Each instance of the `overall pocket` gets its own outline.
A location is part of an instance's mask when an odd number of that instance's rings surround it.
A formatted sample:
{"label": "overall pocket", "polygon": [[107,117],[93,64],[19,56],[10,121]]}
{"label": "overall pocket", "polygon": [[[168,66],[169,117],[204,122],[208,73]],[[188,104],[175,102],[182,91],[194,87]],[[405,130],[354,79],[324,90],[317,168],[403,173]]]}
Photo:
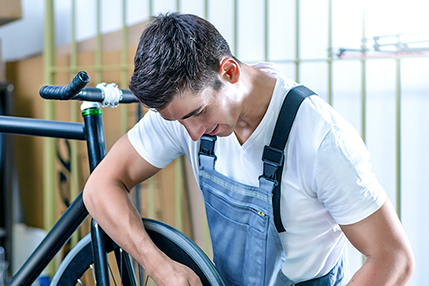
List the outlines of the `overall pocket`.
{"label": "overall pocket", "polygon": [[268,217],[263,211],[251,207],[246,204],[241,204],[236,199],[228,198],[220,191],[206,186],[203,188],[207,217],[212,241],[214,257],[214,262],[219,272],[227,285],[264,285],[266,255],[266,248],[268,228]]}

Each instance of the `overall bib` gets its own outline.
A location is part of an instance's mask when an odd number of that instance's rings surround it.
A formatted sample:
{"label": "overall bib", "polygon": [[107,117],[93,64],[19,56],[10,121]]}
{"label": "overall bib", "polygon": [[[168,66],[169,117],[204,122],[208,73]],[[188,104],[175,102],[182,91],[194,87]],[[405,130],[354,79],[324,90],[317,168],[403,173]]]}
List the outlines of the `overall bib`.
{"label": "overall bib", "polygon": [[[199,184],[204,198],[207,216],[213,248],[214,262],[226,285],[259,286],[268,285],[272,286],[285,285],[315,286],[320,285],[341,285],[341,281],[344,275],[343,270],[343,262],[341,258],[336,266],[325,276],[296,284],[283,274],[282,267],[285,261],[285,253],[277,231],[285,231],[278,226],[281,222],[279,214],[275,214],[277,201],[273,199],[273,193],[279,192],[278,184],[266,176],[264,167],[264,173],[259,179],[259,187],[249,186],[232,180],[215,170],[216,155],[214,153],[214,148],[216,137],[205,135],[201,138],[199,157]],[[291,98],[291,91],[287,97]]]}

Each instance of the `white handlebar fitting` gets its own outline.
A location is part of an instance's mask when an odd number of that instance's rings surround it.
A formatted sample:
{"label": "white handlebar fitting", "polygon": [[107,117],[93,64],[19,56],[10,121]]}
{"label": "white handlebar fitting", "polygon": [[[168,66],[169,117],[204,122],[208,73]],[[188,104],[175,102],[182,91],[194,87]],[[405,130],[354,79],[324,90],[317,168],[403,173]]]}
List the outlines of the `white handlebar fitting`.
{"label": "white handlebar fitting", "polygon": [[102,103],[102,107],[114,108],[118,106],[119,102],[122,98],[122,92],[117,86],[114,82],[109,84],[102,82],[104,83],[99,83],[96,87],[100,89],[102,92],[104,98]]}

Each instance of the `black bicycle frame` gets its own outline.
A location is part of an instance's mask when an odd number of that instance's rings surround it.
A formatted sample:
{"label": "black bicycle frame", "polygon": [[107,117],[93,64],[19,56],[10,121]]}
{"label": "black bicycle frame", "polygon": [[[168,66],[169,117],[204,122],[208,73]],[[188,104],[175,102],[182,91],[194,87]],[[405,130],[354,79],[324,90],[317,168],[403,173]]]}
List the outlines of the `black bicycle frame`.
{"label": "black bicycle frame", "polygon": [[[87,144],[90,167],[91,173],[99,162],[103,159],[106,154],[106,147],[104,139],[104,133],[101,116],[101,110],[98,108],[92,108],[84,116],[84,123],[56,121],[5,116],[0,116],[0,132],[20,135],[41,136],[68,139],[86,140]],[[31,285],[54,257],[88,216],[88,212],[84,205],[81,192],[51,230],[8,284],[10,286],[27,285]],[[100,285],[108,285],[103,282],[109,283],[108,277],[105,281],[105,276],[98,274],[106,271],[98,268],[107,264],[107,257],[104,251],[106,235],[94,220],[92,224],[92,229],[99,229],[92,234],[93,241],[96,246],[94,252],[99,255],[94,255],[94,263],[96,266],[96,278]]]}

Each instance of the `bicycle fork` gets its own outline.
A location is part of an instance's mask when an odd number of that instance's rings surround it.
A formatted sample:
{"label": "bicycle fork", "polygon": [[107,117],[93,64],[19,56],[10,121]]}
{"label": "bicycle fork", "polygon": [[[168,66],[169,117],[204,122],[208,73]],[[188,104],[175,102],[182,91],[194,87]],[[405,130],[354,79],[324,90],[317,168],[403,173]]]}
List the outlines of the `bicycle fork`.
{"label": "bicycle fork", "polygon": [[[81,108],[87,130],[87,142],[89,153],[90,171],[92,172],[98,164],[104,157],[107,154],[103,127],[102,120],[102,113],[99,103],[95,103],[83,102]],[[91,231],[92,251],[94,262],[94,268],[96,284],[98,286],[109,286],[110,284],[106,245],[115,243],[105,233],[95,220],[92,220],[91,225]],[[131,272],[132,264],[128,255],[119,248],[116,247],[115,254],[121,273],[122,285],[137,285],[134,276],[130,274]]]}

